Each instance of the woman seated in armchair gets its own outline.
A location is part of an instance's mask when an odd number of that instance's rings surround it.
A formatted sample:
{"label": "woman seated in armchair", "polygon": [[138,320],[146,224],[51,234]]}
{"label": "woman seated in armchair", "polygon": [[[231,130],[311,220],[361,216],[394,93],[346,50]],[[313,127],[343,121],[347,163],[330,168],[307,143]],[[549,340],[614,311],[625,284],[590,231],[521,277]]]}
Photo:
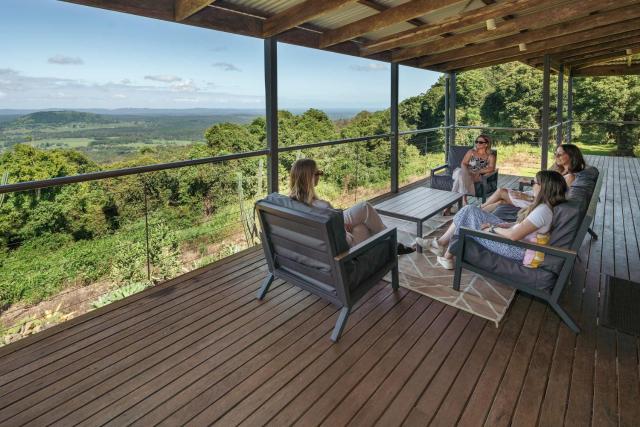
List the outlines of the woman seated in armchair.
{"label": "woman seated in armchair", "polygon": [[[585,169],[586,163],[580,150],[576,145],[570,144],[562,144],[557,147],[555,154],[555,162],[551,169],[560,173],[564,178],[569,187],[575,180],[576,174]],[[482,210],[488,212],[492,212],[499,206],[503,204],[509,204],[519,208],[526,208],[534,201],[533,190],[524,192],[505,188],[500,188],[489,197],[486,202],[481,205]]]}
{"label": "woman seated in armchair", "polygon": [[[491,173],[495,171],[496,161],[495,155],[491,152],[491,140],[488,135],[480,134],[475,141],[475,147],[469,150],[461,161],[461,165],[452,172],[453,185],[451,191],[463,194],[463,203],[467,204],[467,195],[475,196],[475,183],[480,181],[483,174]],[[444,215],[450,214],[450,209],[445,209]]]}
{"label": "woman seated in armchair", "polygon": [[[453,237],[458,235],[460,227],[465,227],[477,230],[483,230],[504,236],[514,241],[525,239],[530,240],[540,234],[549,234],[553,218],[553,208],[557,205],[566,201],[567,183],[561,174],[555,171],[541,171],[536,174],[533,186],[534,200],[529,206],[521,210],[516,223],[504,223],[502,219],[475,206],[468,205],[464,207],[454,216],[452,224],[442,237],[427,239],[417,238],[415,242],[438,256],[437,260],[446,269],[454,269],[454,255],[450,252],[449,247]],[[508,244],[484,239],[473,238],[490,251],[510,259],[522,261],[525,256],[525,249]]]}
{"label": "woman seated in armchair", "polygon": [[[290,197],[295,200],[319,208],[333,208],[329,202],[316,197],[315,189],[323,172],[317,168],[316,162],[311,159],[299,159],[293,164],[290,174]],[[346,236],[348,245],[352,247],[366,240],[370,237],[386,229],[386,228],[375,208],[367,202],[361,202],[343,211]],[[414,252],[415,249],[398,243],[398,254],[402,255]]]}

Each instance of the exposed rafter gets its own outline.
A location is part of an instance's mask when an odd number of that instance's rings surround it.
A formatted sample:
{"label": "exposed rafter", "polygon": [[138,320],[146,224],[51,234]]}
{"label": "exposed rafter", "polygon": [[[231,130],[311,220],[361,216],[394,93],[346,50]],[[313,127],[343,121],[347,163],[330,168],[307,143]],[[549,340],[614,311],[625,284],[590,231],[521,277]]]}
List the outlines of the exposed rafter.
{"label": "exposed rafter", "polygon": [[[430,68],[445,70],[445,71],[456,70],[460,71],[490,66],[513,61],[521,61],[530,65],[538,67],[542,62],[542,54],[545,53],[561,52],[579,44],[579,42],[598,40],[599,34],[617,34],[626,31],[618,24],[596,29],[599,33],[593,34],[588,31],[572,34],[566,37],[558,37],[553,39],[532,43],[526,52],[519,52],[517,47],[513,47],[505,51],[501,51],[488,53],[442,64]],[[640,30],[640,21],[633,21],[634,29]],[[499,57],[494,56],[499,53]],[[577,40],[579,40],[575,43],[571,43]]]}
{"label": "exposed rafter", "polygon": [[[365,6],[378,11],[378,12],[382,12],[390,8],[390,7],[378,2],[374,0],[358,0],[358,3]],[[420,26],[426,24],[418,19],[411,19],[405,22],[415,26]]]}
{"label": "exposed rafter", "polygon": [[602,37],[614,37],[619,34],[627,33],[630,30],[640,30],[640,20],[635,19],[631,21],[627,21],[597,28],[574,33],[564,36],[529,43],[525,52],[520,52],[517,46],[513,46],[502,50],[491,52],[480,52],[474,56],[455,61],[448,62],[438,65],[447,70],[456,70],[467,69],[472,66],[474,68],[483,67],[518,60],[525,61],[533,57],[537,56],[541,57],[543,53],[557,54],[574,47],[582,43],[587,43]]}
{"label": "exposed rafter", "polygon": [[213,3],[216,0],[175,0],[175,6],[174,4],[175,14],[175,21],[182,21],[192,15],[198,12]]}
{"label": "exposed rafter", "polygon": [[365,44],[362,51],[366,54],[370,54],[392,49],[421,41],[431,37],[459,31],[467,27],[484,22],[488,19],[493,18],[499,18],[506,15],[516,13],[533,7],[539,4],[539,0],[511,0],[506,2],[483,7],[447,18],[441,22],[430,24],[424,24],[417,28],[400,32]]}
{"label": "exposed rafter", "polygon": [[262,36],[265,38],[274,36],[302,24],[326,13],[340,8],[357,0],[307,0],[284,11],[266,19],[263,25],[263,32]]}
{"label": "exposed rafter", "polygon": [[325,32],[322,36],[321,43],[322,48],[336,44],[340,42],[354,38],[366,33],[382,29],[398,23],[419,17],[433,11],[459,2],[459,0],[413,0],[395,7],[390,8],[375,15],[370,16],[336,29]]}
{"label": "exposed rafter", "polygon": [[[508,38],[504,38],[442,54],[428,57],[418,62],[420,67],[428,67],[434,64],[442,64],[447,69],[458,69],[474,63],[480,64],[498,61],[506,62],[534,56],[536,52],[541,52],[551,49],[596,38],[638,29],[638,24],[637,20],[640,16],[640,5],[614,10],[606,13],[594,15],[587,18],[515,35]],[[527,51],[523,53],[518,50],[518,43],[527,43]]]}
{"label": "exposed rafter", "polygon": [[600,54],[586,55],[580,57],[576,57],[572,58],[569,64],[574,67],[578,67],[583,66],[590,64],[596,64],[608,61],[615,59],[623,59],[627,56],[625,52],[625,48],[636,50],[640,49],[640,42],[635,44],[631,44],[623,48],[601,53]]}
{"label": "exposed rafter", "polygon": [[636,75],[640,74],[640,64],[632,64],[630,67],[625,64],[617,64],[613,65],[600,65],[577,69],[572,72],[576,76],[609,76],[632,75],[632,74]]}
{"label": "exposed rafter", "polygon": [[[525,30],[539,34],[539,29],[571,21],[575,24],[576,18],[585,17],[590,21],[592,17],[588,17],[589,14],[600,10],[628,5],[638,2],[632,0],[587,0],[569,3],[555,8],[552,14],[546,9],[519,17],[504,23],[492,32],[484,29],[474,30],[443,39],[430,42],[417,46],[402,49],[392,55],[393,59],[399,61],[449,50],[463,48],[466,44],[499,43],[504,40],[514,39],[524,35],[519,33]],[[511,44],[526,43],[536,39],[529,38],[525,41],[519,41]]]}

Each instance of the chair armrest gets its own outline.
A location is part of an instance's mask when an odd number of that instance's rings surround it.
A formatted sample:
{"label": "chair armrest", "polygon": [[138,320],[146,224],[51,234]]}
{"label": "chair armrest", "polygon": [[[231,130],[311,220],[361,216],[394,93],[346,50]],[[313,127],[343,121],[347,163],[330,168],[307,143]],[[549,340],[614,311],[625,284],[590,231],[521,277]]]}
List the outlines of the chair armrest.
{"label": "chair armrest", "polygon": [[519,191],[523,191],[525,187],[529,187],[533,186],[534,179],[527,180],[523,179],[521,179],[518,181],[519,187]]}
{"label": "chair armrest", "polygon": [[[335,262],[344,263],[366,252],[381,241],[391,237],[395,241],[397,241],[397,229],[393,227],[384,230],[372,236],[366,240],[354,246],[348,251],[346,251],[334,257]],[[393,251],[397,250],[394,246]]]}
{"label": "chair armrest", "polygon": [[483,185],[488,185],[488,181],[492,178],[497,180],[499,169],[497,168],[492,172],[484,174],[481,174],[481,181]]}
{"label": "chair armrest", "polygon": [[459,238],[464,239],[468,237],[476,237],[503,243],[526,249],[542,252],[546,254],[557,256],[568,259],[578,256],[575,251],[563,248],[547,245],[542,245],[534,243],[519,241],[515,241],[503,236],[493,233],[471,229],[466,227],[461,227],[459,233]]}
{"label": "chair armrest", "polygon": [[448,163],[443,165],[439,166],[435,168],[431,169],[431,175],[432,177],[437,174],[435,173],[438,172],[442,170],[448,169],[449,167]]}

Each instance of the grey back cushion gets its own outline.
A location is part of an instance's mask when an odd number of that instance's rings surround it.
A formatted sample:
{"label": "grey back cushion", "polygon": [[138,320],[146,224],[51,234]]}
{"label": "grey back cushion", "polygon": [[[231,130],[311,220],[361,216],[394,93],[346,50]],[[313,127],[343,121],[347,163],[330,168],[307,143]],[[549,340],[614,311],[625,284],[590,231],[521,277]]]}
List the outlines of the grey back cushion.
{"label": "grey back cushion", "polygon": [[[330,233],[334,235],[334,248],[327,247],[328,242],[316,238],[297,231],[294,227],[282,227],[275,225],[270,226],[271,232],[287,239],[291,241],[298,242],[303,246],[311,247],[320,251],[336,255],[349,250],[346,238],[343,215],[341,210],[328,208],[319,208],[294,200],[287,196],[276,193],[271,193],[263,200],[274,205],[312,215],[318,218],[318,226],[326,222]],[[326,271],[330,271],[330,266],[302,253],[290,251],[285,248],[281,248],[278,250],[281,255],[307,266]]]}
{"label": "grey back cushion", "polygon": [[576,177],[569,189],[568,195],[568,199],[580,202],[582,208],[585,212],[593,195],[599,174],[598,168],[589,166],[582,171],[576,174]]}
{"label": "grey back cushion", "polygon": [[[473,149],[473,147],[467,146],[455,146],[451,145],[449,151],[449,155],[448,162],[451,172],[460,166],[464,157],[469,150]],[[493,155],[497,157],[497,151],[492,149],[491,151]]]}

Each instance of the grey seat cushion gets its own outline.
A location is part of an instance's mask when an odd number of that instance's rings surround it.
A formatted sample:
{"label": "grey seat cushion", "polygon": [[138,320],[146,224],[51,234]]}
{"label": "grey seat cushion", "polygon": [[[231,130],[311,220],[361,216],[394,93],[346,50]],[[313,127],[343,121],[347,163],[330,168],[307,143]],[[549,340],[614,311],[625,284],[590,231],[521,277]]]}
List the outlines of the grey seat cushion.
{"label": "grey seat cushion", "polygon": [[534,269],[524,267],[520,261],[516,261],[490,252],[476,241],[472,239],[468,239],[464,248],[463,260],[468,263],[479,267],[488,271],[494,272],[512,281],[527,285],[539,289],[546,289],[552,286],[557,278],[557,275],[553,272],[541,267]]}
{"label": "grey seat cushion", "polygon": [[[539,289],[547,289],[553,286],[563,265],[563,259],[546,254],[543,262],[539,267],[534,269],[522,266],[522,262],[512,260],[490,252],[476,241],[469,239],[465,244],[464,260],[485,270],[494,272],[511,280]],[[569,249],[576,235],[582,219],[581,212],[581,203],[577,201],[570,201],[554,206],[552,228],[549,245]]]}
{"label": "grey seat cushion", "polygon": [[520,209],[513,205],[508,204],[504,204],[497,207],[493,213],[501,219],[507,222],[515,222],[517,219],[517,215]]}
{"label": "grey seat cushion", "polygon": [[379,242],[365,253],[355,258],[345,265],[349,284],[349,287],[352,291],[358,288],[363,282],[391,260],[392,249],[388,240]]}

